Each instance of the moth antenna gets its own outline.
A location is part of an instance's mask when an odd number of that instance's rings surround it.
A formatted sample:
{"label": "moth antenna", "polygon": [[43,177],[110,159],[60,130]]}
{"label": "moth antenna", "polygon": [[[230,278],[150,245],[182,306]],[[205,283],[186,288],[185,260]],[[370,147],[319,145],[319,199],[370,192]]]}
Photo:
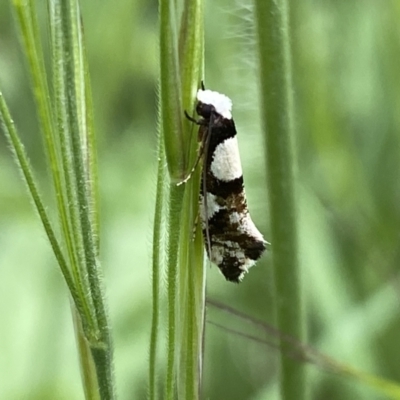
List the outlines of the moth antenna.
{"label": "moth antenna", "polygon": [[202,79],[201,81],[201,88],[204,92],[205,88],[204,82]]}
{"label": "moth antenna", "polygon": [[209,229],[208,218],[208,208],[207,189],[206,185],[207,169],[207,158],[210,141],[211,135],[211,129],[213,125],[213,121],[214,117],[213,112],[210,117],[209,128],[208,126],[207,136],[204,142],[204,151],[203,149],[204,155],[203,165],[202,188],[203,196],[204,210],[204,214],[205,226],[207,246],[209,259],[212,261],[211,244]]}
{"label": "moth antenna", "polygon": [[195,171],[202,156],[204,151],[203,146],[201,146],[200,150],[194,165],[187,176],[181,181],[177,183],[177,186],[179,186],[185,183],[190,179],[192,175]]}

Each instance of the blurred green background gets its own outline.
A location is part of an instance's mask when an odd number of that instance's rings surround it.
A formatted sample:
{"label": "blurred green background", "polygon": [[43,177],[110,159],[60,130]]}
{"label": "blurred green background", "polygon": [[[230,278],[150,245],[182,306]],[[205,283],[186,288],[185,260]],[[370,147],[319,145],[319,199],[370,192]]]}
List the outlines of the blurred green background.
{"label": "blurred green background", "polygon": [[[339,361],[400,382],[400,291],[399,268],[400,246],[400,1],[304,0],[291,3],[291,16],[298,167],[299,229],[308,314],[309,343]],[[154,206],[156,157],[157,1],[142,0],[96,1],[83,0],[82,7],[93,92],[98,145],[101,198],[101,255],[115,347],[115,372],[120,399],[145,399],[146,389],[150,322],[150,267],[152,214]],[[67,292],[49,245],[2,135],[0,139],[0,399],[83,399],[78,362]],[[206,86],[232,97],[250,209],[259,228],[268,237],[265,166],[259,116],[257,59],[255,53],[254,23],[248,2],[220,0],[206,4]],[[277,370],[275,349],[220,329],[211,323],[206,326],[205,380],[204,399],[277,399]],[[7,1],[0,1],[0,86],[9,104],[49,204],[53,204],[29,82],[10,7]],[[208,269],[208,296],[265,321],[272,321],[272,274],[269,255],[265,256],[239,286],[226,283],[215,267]],[[362,384],[325,373],[315,366],[310,366],[310,382],[312,399],[379,399],[384,397]],[[207,319],[267,340],[268,335],[244,321],[209,307]],[[45,8],[39,10],[45,29]]]}

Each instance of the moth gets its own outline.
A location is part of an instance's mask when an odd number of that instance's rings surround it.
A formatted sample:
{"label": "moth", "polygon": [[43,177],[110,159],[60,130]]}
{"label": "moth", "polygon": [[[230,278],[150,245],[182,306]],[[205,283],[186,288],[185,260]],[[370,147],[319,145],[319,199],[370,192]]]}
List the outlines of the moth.
{"label": "moth", "polygon": [[238,145],[236,127],[231,113],[232,107],[232,101],[226,96],[217,92],[205,89],[202,84],[202,89],[198,90],[196,111],[200,118],[197,120],[191,117],[185,112],[186,117],[199,126],[199,136],[200,146],[198,158],[193,169],[197,166],[198,161],[202,158],[203,164],[200,193],[200,212],[203,234],[207,255],[211,262],[217,265],[222,273],[228,281],[239,283],[248,271],[262,255],[268,243],[256,227],[252,220],[248,210]]}

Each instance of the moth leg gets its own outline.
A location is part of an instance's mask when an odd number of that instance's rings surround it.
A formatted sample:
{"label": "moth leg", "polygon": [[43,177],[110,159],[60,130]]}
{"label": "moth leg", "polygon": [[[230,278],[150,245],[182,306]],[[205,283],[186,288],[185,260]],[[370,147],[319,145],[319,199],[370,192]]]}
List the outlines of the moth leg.
{"label": "moth leg", "polygon": [[199,120],[197,120],[189,115],[185,109],[184,113],[186,118],[190,121],[198,125],[202,125],[202,122]]}
{"label": "moth leg", "polygon": [[[199,160],[202,155],[202,149],[200,149],[200,151],[196,161],[194,165],[187,176],[181,181],[177,183],[177,186],[179,186],[185,183],[190,179],[196,168],[198,164]],[[198,125],[202,125],[201,120],[197,120],[189,115],[185,109],[184,111],[185,117],[190,121]]]}

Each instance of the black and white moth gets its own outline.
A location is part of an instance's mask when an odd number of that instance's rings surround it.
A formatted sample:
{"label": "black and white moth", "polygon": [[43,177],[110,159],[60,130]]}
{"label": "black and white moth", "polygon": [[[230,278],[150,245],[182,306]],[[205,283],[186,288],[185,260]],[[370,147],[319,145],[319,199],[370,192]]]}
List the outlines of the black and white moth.
{"label": "black and white moth", "polygon": [[228,97],[215,91],[207,90],[203,88],[197,91],[197,101],[196,112],[201,118],[197,121],[186,114],[187,118],[199,125],[199,139],[201,143],[199,157],[203,157],[203,169],[200,193],[200,211],[203,235],[207,254],[212,263],[216,264],[228,281],[239,283],[248,271],[262,255],[266,248],[267,243],[253,222],[248,211],[235,125],[231,115],[232,103]]}

